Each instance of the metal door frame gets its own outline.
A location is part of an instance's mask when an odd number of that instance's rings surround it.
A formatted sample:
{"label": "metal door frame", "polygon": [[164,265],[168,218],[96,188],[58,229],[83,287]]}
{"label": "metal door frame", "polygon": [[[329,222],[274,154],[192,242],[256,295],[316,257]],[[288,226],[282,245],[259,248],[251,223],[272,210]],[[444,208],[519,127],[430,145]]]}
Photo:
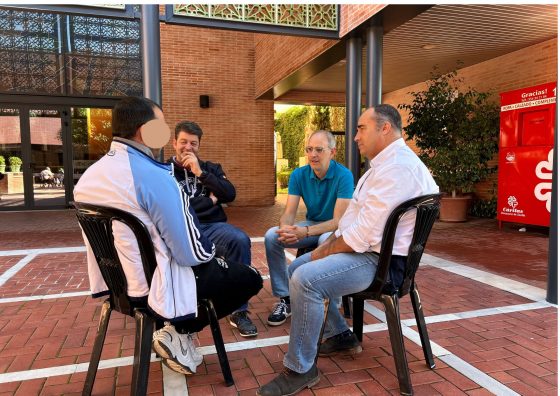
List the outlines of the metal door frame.
{"label": "metal door frame", "polygon": [[[47,97],[36,95],[6,95],[0,94],[0,107],[10,108],[19,110],[20,123],[22,170],[24,178],[24,205],[15,207],[0,207],[0,212],[7,211],[30,210],[47,210],[68,208],[70,203],[73,199],[73,176],[73,146],[72,141],[71,108],[113,108],[120,98],[89,98]],[[33,177],[31,167],[31,138],[29,110],[41,110],[45,109],[60,111],[62,135],[64,173],[69,176],[64,176],[65,202],[61,205],[39,206],[35,205],[33,187]],[[46,98],[51,103],[45,103]]]}

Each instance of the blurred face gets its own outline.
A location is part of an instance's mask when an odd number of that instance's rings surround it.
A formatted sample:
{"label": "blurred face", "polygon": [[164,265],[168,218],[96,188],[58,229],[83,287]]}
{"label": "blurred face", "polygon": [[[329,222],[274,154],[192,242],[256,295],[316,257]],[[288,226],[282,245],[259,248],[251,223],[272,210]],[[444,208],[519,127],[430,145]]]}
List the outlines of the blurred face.
{"label": "blurred face", "polygon": [[378,125],[378,121],[375,117],[373,109],[369,109],[363,113],[358,120],[357,133],[354,139],[358,146],[360,153],[370,160],[372,159],[387,146],[385,143],[387,133],[391,133],[390,128],[390,124],[384,121],[383,125]]}
{"label": "blurred face", "polygon": [[153,106],[154,117],[152,120],[148,121],[139,127],[135,134],[131,139],[145,145],[153,150],[159,150],[168,143],[171,135],[169,127],[165,121],[164,114],[158,107]]}
{"label": "blurred face", "polygon": [[185,153],[189,152],[194,153],[198,158],[199,146],[200,142],[198,136],[181,131],[177,137],[173,142],[173,146],[175,150],[177,158],[182,159]]}
{"label": "blurred face", "polygon": [[322,177],[325,175],[328,169],[330,161],[334,157],[336,150],[334,149],[330,149],[328,145],[328,138],[322,133],[317,133],[310,138],[305,149],[306,154],[309,164],[317,176]]}

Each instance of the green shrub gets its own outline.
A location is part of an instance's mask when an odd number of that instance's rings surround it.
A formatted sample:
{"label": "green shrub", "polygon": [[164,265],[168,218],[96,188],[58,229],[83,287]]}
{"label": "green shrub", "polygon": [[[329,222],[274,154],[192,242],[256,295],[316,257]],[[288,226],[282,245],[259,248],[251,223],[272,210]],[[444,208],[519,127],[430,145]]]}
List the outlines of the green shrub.
{"label": "green shrub", "polygon": [[22,160],[18,157],[12,156],[14,157],[9,157],[9,161],[10,167],[15,166],[21,166],[22,164]]}
{"label": "green shrub", "polygon": [[455,70],[441,75],[436,68],[431,79],[426,82],[427,86],[425,90],[411,93],[413,100],[411,104],[400,104],[399,108],[408,111],[408,124],[404,129],[408,140],[413,140],[420,151],[420,158],[431,171],[441,190],[452,194],[472,192],[476,184],[496,171],[496,167],[490,167],[486,164],[493,158],[498,151],[499,119],[499,107],[490,101],[490,93],[477,91],[468,87],[463,87],[463,81]]}
{"label": "green shrub", "polygon": [[305,135],[305,129],[308,116],[308,108],[303,106],[295,106],[280,114],[275,121],[275,129],[281,136],[284,154],[284,158],[288,159],[290,168],[294,168],[298,166],[300,156],[303,155],[304,150],[303,150]]}
{"label": "green shrub", "polygon": [[289,180],[290,176],[293,171],[292,169],[285,169],[285,168],[278,172],[277,173],[277,178],[279,182],[281,190],[287,187],[288,185]]}
{"label": "green shrub", "polygon": [[1,156],[0,154],[0,165],[5,165],[5,160],[4,156]]}
{"label": "green shrub", "polygon": [[484,200],[480,199],[472,202],[469,211],[469,216],[484,218],[495,218],[497,213],[496,209],[497,207],[497,200],[495,196],[489,200]]}

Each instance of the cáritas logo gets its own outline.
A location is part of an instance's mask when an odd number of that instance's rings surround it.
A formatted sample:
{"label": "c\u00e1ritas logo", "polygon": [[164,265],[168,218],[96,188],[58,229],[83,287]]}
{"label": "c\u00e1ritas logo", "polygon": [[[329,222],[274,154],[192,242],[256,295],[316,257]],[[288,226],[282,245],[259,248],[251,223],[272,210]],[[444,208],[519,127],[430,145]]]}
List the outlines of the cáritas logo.
{"label": "c\u00e1ritas logo", "polygon": [[519,203],[516,197],[512,195],[508,197],[507,203],[510,207],[503,207],[502,210],[502,214],[510,215],[512,216],[525,217],[524,211],[521,209],[517,209]]}

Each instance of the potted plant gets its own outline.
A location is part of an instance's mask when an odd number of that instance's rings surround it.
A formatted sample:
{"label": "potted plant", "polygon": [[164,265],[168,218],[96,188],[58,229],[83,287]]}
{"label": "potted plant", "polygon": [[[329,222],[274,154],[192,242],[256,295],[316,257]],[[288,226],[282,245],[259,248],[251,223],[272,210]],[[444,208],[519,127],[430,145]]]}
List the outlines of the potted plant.
{"label": "potted plant", "polygon": [[20,172],[21,164],[22,166],[22,161],[19,157],[13,156],[11,157],[9,157],[10,171],[13,172]]}
{"label": "potted plant", "polygon": [[408,140],[413,140],[418,148],[420,157],[431,171],[442,192],[447,193],[442,200],[440,215],[441,221],[466,221],[468,206],[475,184],[484,179],[496,171],[496,167],[490,167],[486,164],[498,152],[499,110],[497,105],[489,101],[490,93],[477,91],[469,87],[464,87],[463,80],[457,76],[457,70],[439,74],[436,67],[424,91],[411,92],[413,99],[410,104],[403,104],[398,107],[409,111],[408,124],[404,129]]}
{"label": "potted plant", "polygon": [[5,160],[4,156],[0,155],[0,173],[5,173],[5,167],[6,169]]}

